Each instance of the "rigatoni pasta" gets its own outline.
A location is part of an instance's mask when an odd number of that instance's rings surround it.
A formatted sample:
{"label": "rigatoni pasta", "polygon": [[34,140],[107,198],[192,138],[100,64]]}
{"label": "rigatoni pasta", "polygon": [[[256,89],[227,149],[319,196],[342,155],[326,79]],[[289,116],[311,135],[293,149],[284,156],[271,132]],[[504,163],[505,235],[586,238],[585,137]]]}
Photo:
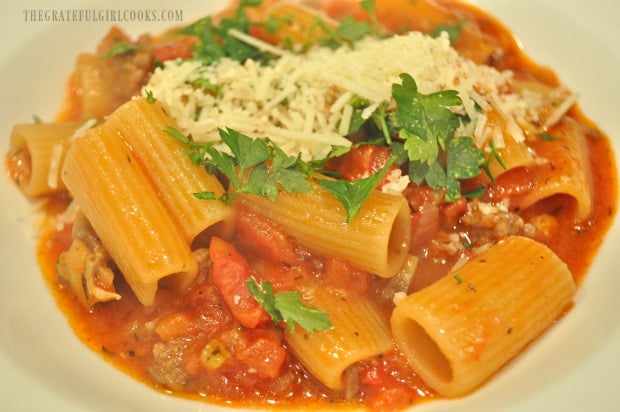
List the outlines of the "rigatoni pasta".
{"label": "rigatoni pasta", "polygon": [[558,318],[571,302],[576,289],[572,276],[565,263],[544,245],[524,237],[509,237],[428,287],[412,294],[397,303],[391,318],[392,329],[395,340],[418,375],[441,395],[452,397],[461,396],[471,391],[496,372]]}
{"label": "rigatoni pasta", "polygon": [[132,151],[113,129],[104,125],[90,130],[71,145],[63,164],[62,178],[73,197],[89,221],[140,302],[147,306],[153,304],[160,280],[174,275],[176,286],[180,288],[186,287],[197,274],[197,264],[180,229],[172,219],[145,175]]}
{"label": "rigatoni pasta", "polygon": [[343,375],[346,369],[361,361],[375,357],[379,357],[392,349],[392,340],[387,323],[379,311],[371,301],[364,299],[351,299],[343,292],[315,289],[304,291],[308,302],[317,307],[327,308],[333,327],[329,329],[309,334],[306,330],[298,329],[291,333],[286,333],[285,340],[302,364],[321,382],[328,387],[335,390],[343,390],[345,387]]}
{"label": "rigatoni pasta", "polygon": [[22,124],[15,125],[11,133],[10,150],[8,157],[10,163],[9,168],[21,190],[28,196],[37,196],[46,195],[64,190],[64,185],[60,177],[60,172],[63,160],[71,138],[83,122],[60,122],[58,123],[44,123]]}
{"label": "rigatoni pasta", "polygon": [[484,130],[483,135],[489,143],[487,149],[491,152],[491,142],[495,149],[499,154],[499,158],[493,158],[489,165],[489,169],[492,175],[496,178],[508,171],[521,167],[529,167],[535,164],[534,155],[531,150],[523,140],[523,135],[517,136],[513,136],[505,118],[503,118],[497,109],[492,109],[485,114],[485,121],[481,123]]}
{"label": "rigatoni pasta", "polygon": [[609,140],[574,107],[577,95],[558,83],[554,74],[528,60],[506,29],[480,11],[455,1],[397,0],[313,2],[318,8],[280,0],[232,1],[229,9],[156,36],[145,34],[134,41],[118,28],[112,28],[93,52],[79,55],[59,124],[15,126],[8,170],[27,196],[42,196],[48,217],[38,251],[42,267],[80,337],[116,365],[166,393],[249,408],[404,410],[428,398],[463,396],[481,385],[568,311],[578,286],[617,208],[617,177]]}
{"label": "rigatoni pasta", "polygon": [[589,161],[589,154],[586,139],[581,124],[571,119],[563,119],[549,131],[549,139],[557,140],[554,145],[547,142],[540,142],[536,148],[537,152],[546,160],[534,168],[535,174],[532,189],[522,196],[515,196],[511,203],[513,208],[525,209],[544,199],[557,195],[567,195],[573,198],[576,203],[576,219],[583,219],[591,213],[592,207],[592,176]]}
{"label": "rigatoni pasta", "polygon": [[408,256],[407,252],[410,235],[408,205],[403,197],[377,192],[372,193],[357,217],[346,225],[346,213],[335,197],[322,189],[315,186],[311,192],[294,194],[282,193],[273,201],[253,195],[241,195],[239,202],[249,209],[278,223],[294,238],[307,247],[319,253],[335,256],[352,262],[359,267],[382,277],[391,277],[402,267]]}
{"label": "rigatoni pasta", "polygon": [[131,149],[135,157],[145,172],[159,197],[182,232],[186,241],[190,244],[198,234],[210,227],[231,217],[231,210],[224,204],[215,200],[203,200],[196,198],[194,194],[207,191],[212,192],[219,197],[225,191],[216,177],[206,172],[202,167],[195,165],[183,150],[184,146],[166,133],[167,128],[174,128],[175,122],[167,114],[159,102],[150,103],[144,98],[138,98],[130,101],[119,108],[106,120],[106,127],[117,132]]}

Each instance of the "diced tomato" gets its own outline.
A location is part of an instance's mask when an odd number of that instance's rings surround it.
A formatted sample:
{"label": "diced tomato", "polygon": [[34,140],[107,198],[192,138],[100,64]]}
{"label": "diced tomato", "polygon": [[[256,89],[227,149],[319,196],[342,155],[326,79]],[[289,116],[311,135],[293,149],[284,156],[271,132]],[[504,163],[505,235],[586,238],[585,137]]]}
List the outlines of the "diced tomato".
{"label": "diced tomato", "polygon": [[394,365],[384,361],[366,363],[359,371],[359,380],[360,384],[366,387],[371,410],[384,411],[401,410],[412,403],[416,396],[408,384],[401,382],[392,374],[399,373],[398,369],[392,369]]}
{"label": "diced tomato", "polygon": [[235,318],[242,325],[249,328],[254,328],[260,324],[268,320],[269,316],[259,303],[252,296],[246,286],[246,282],[252,272],[247,262],[237,251],[233,245],[217,237],[213,237],[210,244],[209,251],[213,266],[213,279],[214,283],[221,293],[226,304]]}
{"label": "diced tomato", "polygon": [[411,233],[410,252],[415,254],[419,250],[427,245],[437,234],[440,229],[440,216],[439,209],[435,204],[427,203],[417,211],[411,214]]}
{"label": "diced tomato", "polygon": [[193,327],[193,322],[190,315],[188,313],[180,312],[174,312],[164,316],[157,324],[155,328],[155,331],[164,342],[180,337],[192,331]]}
{"label": "diced tomato", "polygon": [[362,295],[366,293],[368,289],[369,274],[355,267],[349,263],[343,260],[335,258],[327,257],[325,260],[322,275],[322,281],[324,285],[344,290],[358,295]]}
{"label": "diced tomato", "polygon": [[253,262],[253,268],[257,275],[257,279],[268,281],[272,286],[274,292],[297,290],[304,284],[313,278],[312,272],[307,265],[302,265],[288,266],[266,260]]}
{"label": "diced tomato", "polygon": [[117,26],[113,26],[107,33],[103,39],[98,43],[96,54],[99,55],[109,51],[120,43],[132,43],[130,38],[127,33],[126,33]]}
{"label": "diced tomato", "polygon": [[341,175],[344,180],[355,181],[367,177],[377,172],[385,166],[391,154],[391,150],[386,147],[382,147],[374,145],[362,145],[353,148],[348,152],[342,156],[329,162],[327,167],[335,171]]}
{"label": "diced tomato", "polygon": [[286,359],[286,351],[279,342],[268,338],[258,338],[242,351],[235,354],[235,357],[247,366],[255,371],[260,378],[266,378],[273,379],[280,375],[284,363]]}
{"label": "diced tomato", "polygon": [[154,61],[164,62],[169,60],[182,59],[187,59],[192,57],[194,44],[197,42],[197,38],[193,36],[178,36],[171,41],[155,48],[152,52],[152,57]]}
{"label": "diced tomato", "polygon": [[436,191],[425,185],[409,185],[405,191],[404,195],[413,211],[417,211],[428,204],[437,205],[443,204],[444,200],[444,191]]}
{"label": "diced tomato", "polygon": [[262,256],[267,258],[274,262],[284,263],[290,266],[294,265],[297,259],[297,254],[293,243],[289,236],[283,231],[281,227],[274,222],[254,213],[239,205],[236,215],[236,223],[237,235],[241,243],[260,253]]}
{"label": "diced tomato", "polygon": [[463,197],[462,197],[451,203],[447,203],[443,206],[442,210],[445,217],[448,218],[448,221],[451,222],[457,219],[464,214],[467,210],[467,200]]}

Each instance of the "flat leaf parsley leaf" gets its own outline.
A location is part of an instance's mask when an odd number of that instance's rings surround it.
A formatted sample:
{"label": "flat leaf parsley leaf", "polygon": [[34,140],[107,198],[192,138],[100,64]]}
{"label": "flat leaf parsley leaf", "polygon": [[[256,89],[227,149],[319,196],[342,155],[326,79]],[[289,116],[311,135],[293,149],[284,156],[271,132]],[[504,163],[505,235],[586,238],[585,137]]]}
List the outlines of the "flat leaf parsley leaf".
{"label": "flat leaf parsley leaf", "polygon": [[369,16],[370,22],[355,19],[351,16],[348,16],[339,21],[338,26],[333,30],[325,21],[318,17],[314,22],[328,37],[319,40],[319,45],[335,49],[344,45],[354,48],[355,43],[367,36],[375,35],[379,37],[382,33],[382,29],[379,24],[375,11],[375,0],[362,0],[360,4],[362,8]]}
{"label": "flat leaf parsley leaf", "polygon": [[449,108],[462,105],[462,101],[455,89],[426,94],[420,93],[414,79],[408,74],[400,74],[402,84],[393,84],[392,95],[397,105],[389,120],[392,128],[397,130],[399,136],[404,142],[404,146],[409,158],[409,176],[414,183],[419,184],[425,181],[434,190],[446,188],[446,201],[451,202],[461,197],[460,180],[477,176],[484,161],[484,156],[481,150],[475,146],[472,138],[454,136],[461,123],[460,116]]}
{"label": "flat leaf parsley leaf", "polygon": [[338,198],[343,205],[347,215],[347,224],[355,217],[370,194],[375,189],[387,172],[395,160],[392,157],[383,167],[380,171],[365,178],[350,182],[345,180],[338,180],[316,179],[318,185]]}
{"label": "flat leaf parsley leaf", "polygon": [[[230,185],[230,189],[219,198],[209,192],[194,193],[200,199],[217,199],[229,204],[241,193],[257,195],[275,199],[281,190],[291,193],[304,193],[312,190],[311,177],[315,172],[320,172],[324,162],[319,161],[305,162],[299,156],[289,156],[268,138],[252,138],[232,129],[220,129],[220,137],[231,153],[215,148],[212,143],[201,144],[194,142],[191,136],[186,137],[172,126],[163,130],[174,138],[189,146],[184,150],[195,164],[203,165],[211,174],[220,174],[226,177]],[[319,186],[333,195],[342,203],[347,215],[347,224],[355,217],[370,194],[375,189],[396,159],[393,155],[380,171],[363,179],[351,182],[343,180],[331,180],[317,177],[313,178]],[[337,156],[349,149],[335,146],[332,156]]]}
{"label": "flat leaf parsley leaf", "polygon": [[252,138],[232,129],[220,129],[219,133],[222,141],[228,148],[229,153],[214,147],[213,143],[201,144],[195,143],[191,137],[186,137],[172,126],[164,130],[170,135],[188,146],[185,151],[196,164],[203,165],[211,174],[221,174],[229,180],[230,190],[219,198],[208,192],[194,194],[200,199],[217,199],[230,204],[239,193],[253,194],[267,197],[273,200],[281,189],[290,193],[302,193],[312,190],[308,179],[312,170],[300,157],[288,156],[268,138]]}
{"label": "flat leaf parsley leaf", "polygon": [[262,0],[241,0],[232,16],[222,18],[217,26],[210,15],[182,28],[179,33],[197,37],[199,41],[194,48],[194,58],[201,60],[207,65],[226,57],[242,62],[248,59],[253,59],[259,61],[268,60],[270,56],[254,46],[240,40],[230,34],[232,29],[248,35],[252,24],[245,8],[261,6]]}
{"label": "flat leaf parsley leaf", "polygon": [[303,303],[301,299],[301,294],[297,291],[286,291],[274,293],[271,284],[267,281],[263,279],[260,283],[253,277],[249,277],[246,283],[247,289],[254,298],[267,312],[271,317],[274,323],[284,322],[287,326],[290,333],[294,332],[297,324],[309,332],[317,330],[325,330],[329,329],[333,326],[327,313],[317,308],[311,307]]}
{"label": "flat leaf parsley leaf", "polygon": [[122,41],[117,41],[110,49],[100,54],[99,57],[102,59],[110,58],[125,54],[131,52],[140,51],[141,47],[135,44]]}
{"label": "flat leaf parsley leaf", "polygon": [[466,20],[461,20],[454,24],[441,24],[435,27],[430,34],[433,37],[439,37],[443,32],[447,33],[450,43],[453,44],[459,39],[465,26],[466,26],[470,23]]}
{"label": "flat leaf parsley leaf", "polygon": [[477,176],[480,172],[480,167],[485,160],[483,153],[475,146],[473,138],[465,136],[454,138],[448,142],[446,153],[446,198],[448,201],[458,199],[461,195],[461,191],[459,181]]}

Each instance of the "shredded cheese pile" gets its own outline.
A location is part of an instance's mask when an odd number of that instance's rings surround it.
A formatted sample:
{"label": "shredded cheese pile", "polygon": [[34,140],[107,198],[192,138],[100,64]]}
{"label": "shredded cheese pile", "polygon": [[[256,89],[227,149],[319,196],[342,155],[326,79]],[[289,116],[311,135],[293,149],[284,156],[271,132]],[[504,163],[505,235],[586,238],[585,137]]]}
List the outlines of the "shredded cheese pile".
{"label": "shredded cheese pile", "polygon": [[[366,99],[371,103],[361,117],[368,118],[383,102],[390,102],[392,84],[400,82],[400,73],[408,73],[416,80],[420,92],[425,94],[445,90],[457,90],[463,102],[463,109],[471,120],[460,132],[472,136],[480,148],[492,137],[498,147],[502,147],[502,136],[486,127],[485,111],[493,107],[505,118],[509,131],[517,142],[525,139],[521,124],[540,121],[531,107],[543,104],[545,99],[540,96],[525,97],[524,93],[516,94],[511,84],[513,73],[474,63],[458,54],[451,46],[446,35],[434,38],[415,31],[382,39],[368,37],[356,44],[354,48],[344,46],[335,50],[317,47],[304,54],[296,54],[264,44],[280,57],[265,66],[251,60],[241,63],[226,58],[207,66],[196,60],[171,61],[155,71],[145,89],[162,102],[182,130],[200,142],[219,141],[218,128],[227,127],[253,137],[269,137],[289,155],[300,153],[304,159],[325,157],[333,145],[351,145],[346,138],[353,111],[351,100],[356,97]],[[199,80],[216,86],[216,92],[199,86]],[[260,44],[260,40],[252,38],[254,44]]]}

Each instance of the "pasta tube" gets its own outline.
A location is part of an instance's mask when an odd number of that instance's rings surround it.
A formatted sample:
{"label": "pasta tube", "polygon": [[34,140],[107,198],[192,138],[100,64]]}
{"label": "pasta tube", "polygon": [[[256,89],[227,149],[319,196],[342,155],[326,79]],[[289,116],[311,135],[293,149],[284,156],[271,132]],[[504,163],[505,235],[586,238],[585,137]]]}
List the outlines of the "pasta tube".
{"label": "pasta tube", "polygon": [[207,172],[204,168],[193,163],[187,154],[182,151],[183,144],[167,134],[164,129],[176,124],[166,113],[158,102],[148,103],[145,98],[136,98],[120,107],[110,115],[106,121],[106,127],[118,132],[131,148],[135,157],[143,168],[151,183],[155,187],[160,198],[183,233],[185,240],[189,243],[201,232],[219,222],[227,220],[231,215],[230,208],[220,201],[198,199],[193,194],[199,192],[212,192],[219,196],[225,191],[217,178]]}
{"label": "pasta tube", "polygon": [[408,205],[404,197],[387,194],[376,191],[371,194],[356,217],[346,225],[346,213],[339,201],[328,192],[314,185],[311,192],[292,194],[282,191],[274,201],[254,195],[239,195],[238,200],[250,210],[274,221],[283,227],[285,231],[299,243],[320,254],[332,256],[346,260],[360,268],[382,277],[393,277],[407,260],[410,237],[410,214]]}
{"label": "pasta tube", "polygon": [[558,141],[541,141],[534,148],[538,155],[546,161],[536,168],[532,183],[532,189],[521,196],[511,198],[511,208],[522,209],[528,208],[543,199],[559,194],[572,196],[576,200],[577,208],[577,217],[582,220],[588,217],[592,209],[592,181],[588,145],[581,125],[576,121],[565,116],[557,125],[552,128],[548,133]]}
{"label": "pasta tube", "polygon": [[49,194],[66,189],[60,178],[61,165],[70,139],[82,123],[76,122],[68,122],[66,123],[47,123],[19,124],[14,126],[10,139],[10,150],[7,158],[9,163],[8,168],[14,180],[25,195],[30,196],[37,196]]}
{"label": "pasta tube", "polygon": [[[496,150],[498,151],[502,164],[494,157],[489,164],[489,170],[494,177],[498,177],[502,174],[518,167],[527,167],[534,164],[534,159],[532,154],[525,142],[516,140],[511,131],[519,127],[515,123],[511,123],[496,109],[486,112],[485,132],[484,135],[494,142]],[[490,146],[485,147],[490,151]],[[519,128],[519,133],[522,133]]]}
{"label": "pasta tube", "polygon": [[570,302],[576,290],[572,276],[567,267],[555,254],[542,244],[528,238],[515,236],[506,239],[457,270],[424,289],[410,295],[398,303],[391,318],[393,336],[414,370],[424,381],[441,395],[452,397],[467,394],[488,378],[556,320]]}
{"label": "pasta tube", "polygon": [[326,289],[319,288],[303,292],[305,300],[312,306],[319,307],[328,312],[333,328],[326,330],[307,333],[304,329],[299,327],[292,333],[286,332],[285,339],[299,360],[318,380],[331,389],[340,390],[344,388],[342,377],[343,372],[350,366],[360,361],[388,352],[392,347],[392,341],[388,326],[380,313],[368,299],[351,298]]}
{"label": "pasta tube", "polygon": [[104,125],[88,131],[72,144],[65,159],[62,176],[68,189],[106,248],[140,302],[146,306],[153,304],[160,279],[174,274],[177,286],[183,287],[193,280],[197,272],[197,264],[182,233],[165,208],[142,171],[133,153],[115,131]]}

